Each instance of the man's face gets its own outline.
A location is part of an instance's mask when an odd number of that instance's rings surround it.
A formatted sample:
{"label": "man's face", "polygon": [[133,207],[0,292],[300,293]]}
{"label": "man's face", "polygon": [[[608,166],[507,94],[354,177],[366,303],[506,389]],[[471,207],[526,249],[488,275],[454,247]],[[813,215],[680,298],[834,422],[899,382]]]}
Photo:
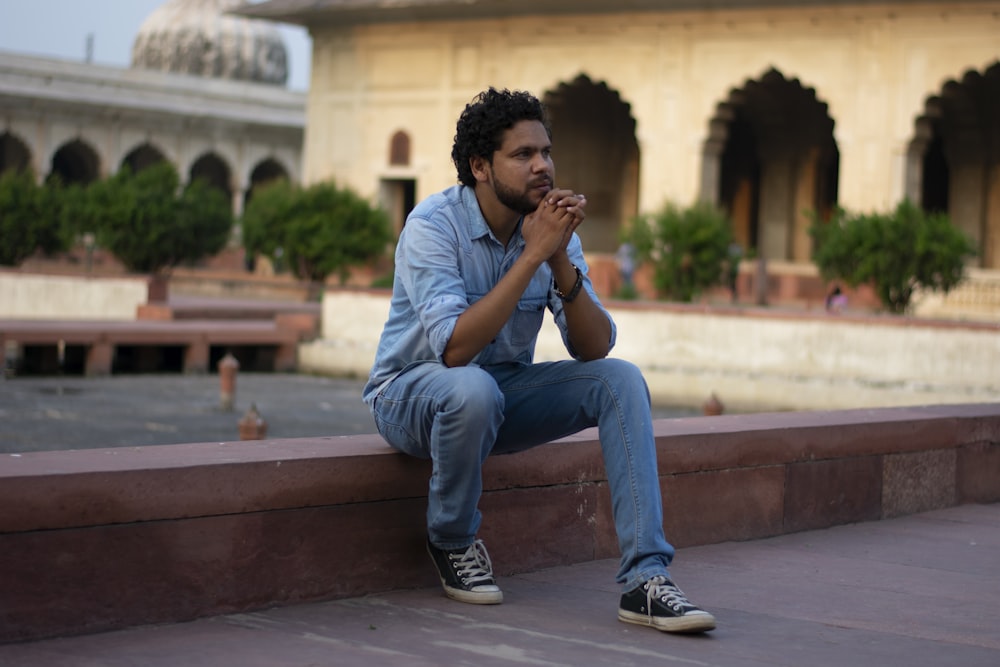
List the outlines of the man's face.
{"label": "man's face", "polygon": [[491,183],[497,198],[503,205],[520,214],[525,215],[534,211],[554,185],[554,166],[551,156],[551,143],[543,124],[539,121],[525,120],[517,123],[504,133],[500,148],[493,155],[491,174]]}

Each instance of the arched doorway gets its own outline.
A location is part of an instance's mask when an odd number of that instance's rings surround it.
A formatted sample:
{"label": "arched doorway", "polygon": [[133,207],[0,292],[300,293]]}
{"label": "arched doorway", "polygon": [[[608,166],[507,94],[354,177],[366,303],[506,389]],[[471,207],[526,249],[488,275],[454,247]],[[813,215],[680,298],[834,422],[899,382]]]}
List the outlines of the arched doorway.
{"label": "arched doorway", "polygon": [[198,158],[192,165],[189,174],[189,181],[202,180],[226,195],[227,201],[232,201],[231,171],[227,163],[214,153],[206,153]]}
{"label": "arched doorway", "polygon": [[[267,158],[256,165],[250,174],[248,187],[244,195],[244,210],[253,197],[256,190],[276,181],[282,180],[286,181],[290,180],[288,172],[279,162],[272,158]],[[248,254],[244,259],[246,271],[254,272],[258,266],[257,257]],[[274,270],[274,266],[268,262],[269,271]]]}
{"label": "arched doorway", "polygon": [[251,172],[249,182],[249,186],[245,194],[244,203],[249,202],[252,197],[254,190],[276,180],[289,180],[289,176],[288,172],[279,162],[272,158],[267,158],[256,165]]}
{"label": "arched doorway", "polygon": [[150,143],[144,143],[131,151],[125,156],[122,162],[122,167],[127,166],[131,169],[132,173],[136,173],[156,164],[167,161],[165,154]]}
{"label": "arched doorway", "polygon": [[974,239],[981,251],[981,267],[1000,269],[1000,61],[981,72],[968,71],[960,82],[952,80],[944,84],[940,94],[929,98],[925,104],[924,112],[915,122],[914,137],[909,146],[906,195],[926,210],[946,212],[954,225]]}
{"label": "arched doorway", "polygon": [[826,104],[819,101],[813,89],[804,87],[798,80],[789,80],[772,68],[758,80],[748,81],[742,89],[732,91],[710,122],[709,139],[705,142],[701,198],[722,207],[732,219],[735,242],[768,259],[808,262],[812,254],[812,242],[809,233],[813,214],[826,218],[837,203],[839,168],[839,151],[833,136],[834,121],[829,117]]}
{"label": "arched doorway", "polygon": [[77,139],[63,145],[53,154],[50,171],[48,178],[57,177],[61,183],[67,185],[74,184],[87,185],[100,177],[100,168],[99,159],[96,152],[92,147],[81,140]]}
{"label": "arched doorway", "polygon": [[0,173],[10,170],[22,171],[31,168],[31,157],[30,152],[25,144],[18,138],[9,132],[3,132],[0,136]]}
{"label": "arched doorway", "polygon": [[572,83],[560,85],[544,97],[553,130],[553,156],[556,168],[556,183],[587,195],[587,222],[577,230],[585,249],[590,252],[614,253],[617,249],[619,228],[638,213],[639,149],[635,134],[636,124],[629,105],[603,83],[595,83],[585,76],[579,76]]}

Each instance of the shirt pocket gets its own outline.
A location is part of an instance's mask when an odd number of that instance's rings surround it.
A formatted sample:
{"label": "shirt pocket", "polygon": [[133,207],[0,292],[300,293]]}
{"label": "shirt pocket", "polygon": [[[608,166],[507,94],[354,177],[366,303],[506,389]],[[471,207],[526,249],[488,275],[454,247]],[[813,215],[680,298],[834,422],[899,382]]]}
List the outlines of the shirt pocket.
{"label": "shirt pocket", "polygon": [[516,347],[524,347],[532,344],[537,336],[542,324],[546,308],[547,301],[545,296],[524,296],[519,300],[512,319],[510,336],[511,344]]}

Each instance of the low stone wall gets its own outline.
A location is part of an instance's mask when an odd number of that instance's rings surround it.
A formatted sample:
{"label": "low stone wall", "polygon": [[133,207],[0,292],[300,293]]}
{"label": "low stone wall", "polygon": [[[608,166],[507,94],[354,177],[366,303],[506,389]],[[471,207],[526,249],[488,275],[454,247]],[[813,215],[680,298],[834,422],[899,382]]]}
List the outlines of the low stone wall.
{"label": "low stone wall", "polygon": [[945,317],[953,319],[963,319],[994,322],[1000,321],[1000,270],[966,269],[966,279],[957,287],[946,294],[938,292],[925,292],[919,291],[915,294],[913,304],[915,314],[924,317]]}
{"label": "low stone wall", "polygon": [[[0,558],[0,642],[93,632],[405,588],[437,585],[423,547],[429,464],[391,451],[377,435],[26,453],[0,457]],[[656,421],[655,430],[668,538],[678,547],[755,538],[926,511],[962,503],[1000,502],[1000,403],[913,408],[720,416]],[[483,531],[499,575],[618,556],[606,478],[595,429],[521,453],[490,458],[484,467]]]}
{"label": "low stone wall", "polygon": [[179,267],[172,271],[170,279],[171,294],[182,296],[190,296],[226,299],[268,300],[300,303],[309,301],[312,296],[309,285],[288,275],[275,276],[228,271],[216,271],[204,269],[190,269]]}
{"label": "low stone wall", "polygon": [[60,275],[30,274],[0,270],[0,319],[110,320],[115,321],[136,320],[138,306],[147,303],[149,297],[150,281],[146,276],[126,277],[95,277]]}
{"label": "low stone wall", "polygon": [[[657,404],[699,406],[714,392],[730,411],[841,409],[951,403],[1000,401],[1000,324],[935,321],[916,318],[846,314],[842,315],[774,309],[621,302],[608,302],[619,329],[618,343],[611,355],[630,360],[642,368]],[[366,377],[371,367],[379,335],[388,311],[389,295],[384,291],[329,290],[324,295],[320,339],[299,347],[299,367],[302,371]],[[538,361],[567,358],[553,323],[545,321],[536,351]]]}

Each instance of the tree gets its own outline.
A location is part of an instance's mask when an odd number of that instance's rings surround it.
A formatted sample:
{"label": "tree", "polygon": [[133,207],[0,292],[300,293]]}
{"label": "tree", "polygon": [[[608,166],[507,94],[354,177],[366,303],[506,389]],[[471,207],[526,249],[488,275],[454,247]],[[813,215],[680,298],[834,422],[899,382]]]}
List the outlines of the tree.
{"label": "tree", "polygon": [[225,247],[232,234],[234,222],[231,202],[225,194],[202,179],[196,179],[186,185],[177,201],[173,255],[181,263],[192,263],[204,257],[216,254]]}
{"label": "tree", "polygon": [[253,195],[245,207],[241,221],[243,242],[248,255],[259,254],[274,258],[280,249],[283,254],[284,234],[284,227],[293,215],[298,196],[299,190],[286,180],[282,179],[273,181],[254,190]]}
{"label": "tree", "polygon": [[334,182],[321,182],[304,189],[282,182],[276,182],[256,193],[247,206],[243,218],[244,241],[249,252],[257,252],[273,256],[280,249],[295,275],[303,280],[321,284],[329,275],[338,274],[342,283],[346,281],[350,267],[372,259],[383,253],[391,238],[391,228],[388,216],[348,188],[339,188]]}
{"label": "tree", "polygon": [[661,211],[653,215],[634,219],[629,229],[623,236],[623,240],[631,244],[639,261],[654,263],[654,285],[660,293],[670,300],[690,302],[704,290],[710,287],[727,283],[732,239],[730,222],[722,212],[708,204],[700,203],[685,209],[668,203]]}
{"label": "tree", "polygon": [[63,190],[57,185],[38,186],[29,170],[8,170],[0,174],[0,265],[17,266],[37,251],[52,253],[64,250],[69,244],[69,237],[63,224]]}
{"label": "tree", "polygon": [[111,177],[91,185],[88,189],[83,213],[84,225],[95,232],[98,244],[108,249],[131,271],[143,273],[157,273],[181,264],[193,262],[216,253],[224,247],[232,228],[233,220],[228,200],[222,193],[200,181],[195,181],[180,192],[178,174],[170,163],[159,163],[134,174],[126,167]]}
{"label": "tree", "polygon": [[883,306],[891,313],[902,314],[908,310],[914,291],[919,288],[947,292],[961,282],[964,277],[965,262],[976,254],[974,242],[953,226],[947,214],[929,214],[908,201],[902,201],[892,214],[852,214],[838,209],[828,223],[814,221],[810,231],[815,243],[813,259],[824,279],[841,280],[852,287],[862,284],[871,284]]}

